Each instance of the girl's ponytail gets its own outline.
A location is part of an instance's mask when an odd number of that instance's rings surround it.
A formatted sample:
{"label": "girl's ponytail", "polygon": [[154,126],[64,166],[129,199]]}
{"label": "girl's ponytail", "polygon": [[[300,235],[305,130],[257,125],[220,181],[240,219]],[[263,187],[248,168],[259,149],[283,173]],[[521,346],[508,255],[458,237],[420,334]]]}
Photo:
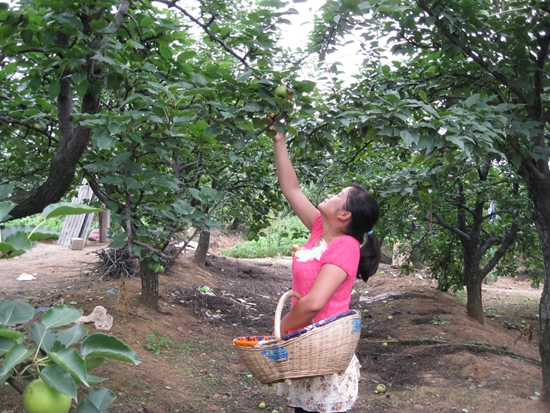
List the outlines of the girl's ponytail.
{"label": "girl's ponytail", "polygon": [[373,227],[377,221],[379,216],[379,206],[373,195],[359,185],[351,185],[352,189],[348,194],[348,198],[344,210],[351,212],[351,219],[346,229],[346,234],[351,236],[358,240],[362,245],[360,249],[360,258],[357,277],[362,279],[366,282],[370,276],[376,273],[381,257],[381,251],[379,242],[373,231]]}
{"label": "girl's ponytail", "polygon": [[360,253],[360,257],[359,266],[358,270],[357,277],[362,279],[366,282],[370,276],[376,273],[380,261],[381,255],[381,250],[380,245],[378,239],[374,233],[367,235],[365,243],[361,246]]}

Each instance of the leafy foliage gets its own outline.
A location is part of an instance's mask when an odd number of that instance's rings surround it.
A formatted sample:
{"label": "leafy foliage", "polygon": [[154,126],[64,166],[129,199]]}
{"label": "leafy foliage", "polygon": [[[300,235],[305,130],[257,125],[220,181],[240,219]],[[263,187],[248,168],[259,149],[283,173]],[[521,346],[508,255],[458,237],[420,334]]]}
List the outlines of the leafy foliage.
{"label": "leafy foliage", "polygon": [[[137,365],[141,362],[135,353],[125,344],[113,336],[98,333],[88,336],[88,330],[79,324],[63,329],[58,328],[68,326],[80,318],[82,311],[68,305],[53,306],[42,315],[41,322],[35,322],[28,327],[24,325],[34,317],[34,308],[26,303],[15,301],[1,301],[0,306],[0,358],[4,359],[0,372],[0,384],[10,381],[21,379],[32,380],[37,377],[41,378],[50,386],[77,401],[77,385],[91,386],[100,383],[105,379],[89,374],[92,370],[102,364],[105,359],[124,361]],[[106,411],[116,396],[108,389],[101,387],[92,389],[77,408],[77,412]],[[27,329],[33,347],[27,348],[25,335],[21,332],[23,328]],[[80,342],[80,352],[73,347]]]}

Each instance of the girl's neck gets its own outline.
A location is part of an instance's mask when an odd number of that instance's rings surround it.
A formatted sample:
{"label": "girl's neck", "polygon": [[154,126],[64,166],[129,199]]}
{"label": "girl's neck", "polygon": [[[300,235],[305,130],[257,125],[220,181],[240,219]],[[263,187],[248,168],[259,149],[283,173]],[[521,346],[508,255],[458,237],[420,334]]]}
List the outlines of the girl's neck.
{"label": "girl's neck", "polygon": [[344,228],[339,228],[335,226],[330,222],[327,220],[323,218],[323,232],[321,237],[325,242],[329,243],[338,238],[344,235],[345,235]]}

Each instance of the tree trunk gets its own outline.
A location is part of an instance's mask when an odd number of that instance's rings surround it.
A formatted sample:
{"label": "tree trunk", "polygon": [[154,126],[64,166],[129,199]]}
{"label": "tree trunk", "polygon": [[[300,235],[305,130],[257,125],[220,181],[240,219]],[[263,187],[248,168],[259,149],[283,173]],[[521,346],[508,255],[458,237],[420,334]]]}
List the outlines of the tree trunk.
{"label": "tree trunk", "polygon": [[482,290],[481,281],[478,281],[478,277],[471,276],[466,279],[467,297],[467,302],[466,307],[468,315],[473,318],[481,324],[484,324],[484,317],[482,297]]}
{"label": "tree trunk", "polygon": [[150,266],[143,262],[140,265],[141,289],[141,294],[143,303],[147,306],[151,308],[157,309],[158,303],[158,275]]}
{"label": "tree trunk", "polygon": [[229,228],[229,230],[233,231],[237,230],[241,222],[240,222],[239,218],[236,217],[232,222],[232,223]]}
{"label": "tree trunk", "polygon": [[[79,125],[74,131],[73,116],[72,95],[70,82],[68,78],[61,81],[61,89],[57,99],[59,126],[59,143],[50,167],[48,176],[45,182],[28,192],[18,194],[9,199],[17,204],[10,212],[12,219],[20,218],[39,213],[47,206],[53,203],[59,202],[70,188],[74,180],[77,166],[91,138],[92,130]],[[90,92],[83,97],[82,108],[82,113],[93,114],[99,112],[99,99],[94,98]]]}
{"label": "tree trunk", "polygon": [[484,324],[484,317],[482,297],[482,285],[483,278],[480,266],[480,261],[477,257],[476,248],[471,246],[464,248],[464,274],[467,293],[467,302],[466,306],[467,314],[481,324]]}
{"label": "tree trunk", "polygon": [[527,181],[530,196],[534,204],[534,221],[541,241],[544,267],[544,283],[539,306],[539,352],[541,357],[543,382],[542,393],[542,398],[546,403],[550,403],[550,177],[543,180],[535,180]]}
{"label": "tree trunk", "polygon": [[200,266],[205,267],[206,256],[209,248],[210,238],[210,231],[206,230],[202,230],[199,239],[198,243],[197,248],[194,255],[194,262]]}

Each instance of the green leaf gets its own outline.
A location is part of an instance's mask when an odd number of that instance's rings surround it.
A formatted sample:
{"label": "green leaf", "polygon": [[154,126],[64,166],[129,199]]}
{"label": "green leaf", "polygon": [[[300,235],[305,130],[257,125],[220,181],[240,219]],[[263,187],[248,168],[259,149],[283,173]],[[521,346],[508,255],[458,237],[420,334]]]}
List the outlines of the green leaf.
{"label": "green leaf", "polygon": [[476,94],[471,96],[466,99],[465,104],[468,107],[470,107],[479,101],[480,97],[478,94]]}
{"label": "green leaf", "polygon": [[54,364],[48,366],[41,370],[40,376],[46,383],[60,392],[72,398],[76,401],[77,399],[77,389],[76,384],[74,380],[69,373],[65,371],[60,367]]}
{"label": "green leaf", "polygon": [[123,132],[127,129],[126,125],[118,123],[113,121],[109,123],[108,128],[109,132],[114,135],[119,134]]}
{"label": "green leaf", "polygon": [[109,407],[116,398],[116,395],[112,391],[105,388],[93,388],[89,393],[89,398],[92,403],[97,407],[100,412],[107,412]]}
{"label": "green leaf", "polygon": [[16,232],[20,232],[25,233],[29,240],[34,241],[45,239],[58,238],[59,236],[59,232],[49,228],[41,227],[36,228],[35,226],[29,225],[17,225],[7,227],[2,230],[2,238],[5,239],[11,235]]}
{"label": "green leaf", "polygon": [[4,337],[0,337],[0,357],[4,355],[9,352],[12,347],[16,344],[15,340],[8,338]]}
{"label": "green leaf", "polygon": [[65,202],[61,202],[52,204],[45,208],[42,213],[43,217],[47,219],[60,216],[73,215],[85,214],[90,213],[99,213],[103,212],[103,209],[84,205],[76,204]]}
{"label": "green leaf", "polygon": [[132,177],[127,177],[125,178],[126,188],[129,190],[138,190],[142,188],[143,186],[143,184]]}
{"label": "green leaf", "polygon": [[126,44],[134,48],[135,49],[144,49],[145,47],[141,44],[140,43],[135,41],[131,39],[127,39],[126,42]]}
{"label": "green leaf", "polygon": [[23,334],[19,331],[16,331],[1,325],[0,326],[0,337],[4,337],[9,338],[14,340],[18,340]]}
{"label": "green leaf", "polygon": [[16,204],[12,202],[8,201],[3,201],[1,202],[0,203],[0,222],[2,222],[6,220],[10,217],[9,213],[13,208]]}
{"label": "green leaf", "polygon": [[21,232],[17,232],[7,237],[4,241],[7,243],[12,245],[15,250],[19,250],[28,251],[32,248],[32,243],[28,238],[28,234]]}
{"label": "green leaf", "polygon": [[103,382],[108,379],[99,377],[92,375],[88,375],[87,378],[88,383],[92,386]]}
{"label": "green leaf", "polygon": [[68,27],[71,31],[72,33],[76,28],[76,30],[81,31],[84,29],[83,24],[80,19],[75,16],[72,13],[66,12],[65,13],[59,14],[54,15],[54,18],[61,23]]}
{"label": "green leaf", "polygon": [[0,376],[3,376],[9,372],[18,365],[29,358],[34,353],[34,349],[27,349],[24,345],[16,343],[6,354],[2,368],[0,371]]}
{"label": "green leaf", "polygon": [[60,93],[61,85],[59,81],[58,80],[54,80],[50,83],[49,88],[49,97],[53,100],[55,100],[59,94]]}
{"label": "green leaf", "polygon": [[40,348],[46,352],[50,351],[57,340],[57,335],[48,329],[41,323],[34,323],[31,327],[29,331],[30,337]]}
{"label": "green leaf", "polygon": [[137,365],[141,363],[140,360],[133,350],[117,338],[100,333],[97,333],[87,337],[83,342],[81,349],[81,353],[83,357],[104,357],[118,360],[120,361],[131,362]]}
{"label": "green leaf", "polygon": [[401,195],[394,195],[391,200],[390,203],[390,207],[394,207],[395,206],[401,201],[402,197]]}
{"label": "green leaf", "polygon": [[29,45],[31,44],[33,36],[33,32],[30,30],[22,30],[21,33],[21,37],[23,41],[24,44]]}
{"label": "green leaf", "polygon": [[76,383],[85,385],[89,387],[87,380],[87,369],[85,361],[75,349],[70,348],[60,349],[57,353],[52,351],[48,355],[53,362],[65,371],[69,373]]}
{"label": "green leaf", "polygon": [[87,370],[89,371],[98,367],[103,364],[103,363],[105,360],[104,358],[98,357],[96,358],[86,358],[85,363],[86,361]]}
{"label": "green leaf", "polygon": [[66,305],[62,305],[60,306],[55,306],[51,308],[44,314],[42,318],[42,322],[46,328],[50,328],[59,327],[70,324],[74,322],[80,318],[83,312],[82,310],[78,310],[72,306]]}
{"label": "green leaf", "polygon": [[77,407],[77,408],[74,413],[103,413],[86,397]]}
{"label": "green leaf", "polygon": [[0,258],[12,258],[21,255],[27,251],[24,250],[19,250],[15,249],[13,245],[8,243],[2,242],[0,242],[0,252],[3,254],[0,254]]}
{"label": "green leaf", "polygon": [[15,325],[19,324],[24,323],[31,320],[34,316],[34,308],[27,303],[11,300],[7,301],[0,301],[0,324],[7,325]]}
{"label": "green leaf", "polygon": [[95,134],[94,135],[95,143],[99,149],[109,149],[116,145],[117,140],[116,136],[114,136],[110,135],[108,131],[102,131]]}
{"label": "green leaf", "polygon": [[170,60],[172,57],[172,51],[170,47],[166,42],[163,42],[159,44],[159,50],[163,58]]}
{"label": "green leaf", "polygon": [[69,347],[74,344],[78,342],[82,339],[87,336],[89,331],[84,327],[80,324],[77,324],[72,327],[66,330],[59,331],[57,334],[58,339],[65,347]]}
{"label": "green leaf", "polygon": [[125,238],[120,238],[118,239],[114,239],[108,246],[108,248],[113,249],[117,249],[125,247],[127,244],[127,242],[123,239]]}

